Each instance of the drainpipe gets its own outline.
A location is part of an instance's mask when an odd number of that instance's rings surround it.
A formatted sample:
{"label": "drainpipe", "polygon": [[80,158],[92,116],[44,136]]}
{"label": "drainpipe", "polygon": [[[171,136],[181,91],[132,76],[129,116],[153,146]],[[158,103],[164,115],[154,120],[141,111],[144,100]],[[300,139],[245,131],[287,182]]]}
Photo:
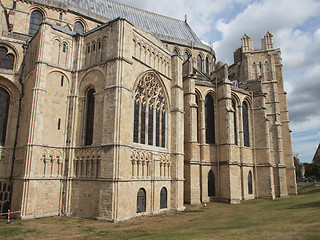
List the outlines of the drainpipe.
{"label": "drainpipe", "polygon": [[13,178],[14,164],[16,156],[16,150],[18,137],[19,125],[20,118],[22,105],[22,99],[24,96],[24,86],[22,77],[23,75],[25,64],[25,58],[26,54],[29,44],[29,40],[27,40],[26,44],[25,44],[22,46],[23,50],[23,57],[21,65],[21,71],[19,79],[19,82],[21,86],[21,93],[19,99],[19,103],[17,120],[15,136],[14,144],[13,149],[12,161],[10,175],[10,184],[11,188],[10,197],[10,210],[12,207],[12,203],[13,183]]}

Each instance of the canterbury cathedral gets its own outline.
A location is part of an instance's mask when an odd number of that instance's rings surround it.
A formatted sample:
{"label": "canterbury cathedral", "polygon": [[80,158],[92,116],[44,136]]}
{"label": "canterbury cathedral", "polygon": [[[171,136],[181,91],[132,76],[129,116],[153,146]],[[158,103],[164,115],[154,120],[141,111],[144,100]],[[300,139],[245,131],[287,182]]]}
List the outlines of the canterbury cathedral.
{"label": "canterbury cathedral", "polygon": [[112,221],[120,221],[148,214],[157,214],[171,210],[183,211],[185,204],[199,204],[212,201],[219,201],[234,204],[250,199],[261,198],[272,199],[297,194],[286,94],[283,84],[281,50],[273,47],[273,36],[269,31],[262,37],[260,49],[254,49],[252,40],[245,33],[239,41],[239,49],[230,49],[234,54],[234,63],[229,66],[219,61],[213,48],[202,42],[185,20],[178,20],[107,0],[0,0],[0,209],[3,214],[9,210],[22,212],[16,217],[24,219],[52,216],[67,216]]}

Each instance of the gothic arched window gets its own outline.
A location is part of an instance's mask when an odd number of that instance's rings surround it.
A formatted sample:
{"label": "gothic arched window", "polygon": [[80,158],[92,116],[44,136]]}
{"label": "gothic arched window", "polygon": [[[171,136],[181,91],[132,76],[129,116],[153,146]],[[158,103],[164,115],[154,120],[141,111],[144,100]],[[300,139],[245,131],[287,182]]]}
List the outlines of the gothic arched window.
{"label": "gothic arched window", "polygon": [[249,119],[248,106],[246,102],[244,102],[242,108],[243,122],[243,126],[244,142],[244,146],[249,147],[250,147],[249,129]]}
{"label": "gothic arched window", "polygon": [[183,63],[187,62],[188,61],[190,57],[188,53],[186,51],[183,56]]}
{"label": "gothic arched window", "polygon": [[234,111],[233,112],[233,122],[234,138],[234,144],[237,145],[237,116],[236,109],[236,105],[234,100],[232,100],[232,107]]}
{"label": "gothic arched window", "polygon": [[142,78],[139,82],[137,87],[135,91],[134,112],[134,122],[133,141],[137,143],[153,145],[164,148],[166,145],[166,103],[163,90],[159,82],[154,74],[150,73]]}
{"label": "gothic arched window", "polygon": [[197,69],[200,71],[202,71],[202,58],[200,54],[199,54],[197,58]]}
{"label": "gothic arched window", "polygon": [[172,53],[173,56],[178,56],[179,55],[177,50],[175,48]]}
{"label": "gothic arched window", "polygon": [[215,177],[211,169],[208,174],[208,196],[211,197],[215,196]]}
{"label": "gothic arched window", "polygon": [[248,176],[248,194],[253,194],[253,188],[252,177],[252,173],[253,172],[249,171]]}
{"label": "gothic arched window", "polygon": [[137,213],[146,212],[146,193],[145,189],[141,188],[140,188],[137,194]]}
{"label": "gothic arched window", "polygon": [[9,106],[10,100],[10,96],[8,92],[4,89],[0,87],[0,146],[4,146],[5,144],[6,133],[8,117]]}
{"label": "gothic arched window", "polygon": [[206,143],[209,144],[214,144],[215,142],[215,129],[214,124],[215,126],[214,111],[214,105],[213,98],[208,94],[205,99],[205,119],[206,137]]}
{"label": "gothic arched window", "polygon": [[164,209],[167,208],[167,190],[164,186],[161,190],[160,195],[160,209]]}
{"label": "gothic arched window", "polygon": [[73,31],[80,34],[84,33],[84,28],[83,24],[79,21],[78,21],[74,23],[74,26]]}
{"label": "gothic arched window", "polygon": [[13,70],[14,64],[14,55],[9,53],[8,54],[8,49],[5,47],[0,47],[0,68],[8,69]]}
{"label": "gothic arched window", "polygon": [[209,60],[207,56],[205,61],[206,63],[206,74],[209,74]]}
{"label": "gothic arched window", "polygon": [[33,35],[39,30],[40,26],[43,21],[43,16],[41,12],[37,10],[34,10],[31,14],[29,28],[29,33],[27,34],[32,35]]}
{"label": "gothic arched window", "polygon": [[95,102],[95,98],[94,96],[95,90],[91,88],[91,89],[88,90],[86,96],[86,119],[85,138],[85,145],[91,145],[93,142],[93,138],[94,120],[94,114]]}
{"label": "gothic arched window", "polygon": [[200,143],[200,128],[201,130],[200,125],[200,113],[201,115],[200,111],[199,98],[198,94],[196,94],[196,98],[197,110],[197,142]]}

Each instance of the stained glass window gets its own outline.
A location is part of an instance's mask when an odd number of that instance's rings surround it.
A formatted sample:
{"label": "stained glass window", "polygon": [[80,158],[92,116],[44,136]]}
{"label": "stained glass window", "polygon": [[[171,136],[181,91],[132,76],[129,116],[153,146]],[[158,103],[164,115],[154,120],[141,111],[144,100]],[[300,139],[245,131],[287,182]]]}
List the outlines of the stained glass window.
{"label": "stained glass window", "polygon": [[202,58],[200,54],[199,54],[197,58],[197,69],[200,71],[202,71]]}
{"label": "stained glass window", "polygon": [[211,197],[215,196],[215,178],[213,173],[211,169],[208,174],[208,196]]}
{"label": "stained glass window", "polygon": [[164,186],[161,190],[160,195],[160,209],[164,209],[167,208],[167,190]]}
{"label": "stained glass window", "polygon": [[40,26],[43,21],[43,16],[41,12],[37,10],[36,10],[31,13],[29,28],[29,33],[27,34],[32,35],[33,35],[39,30]]}
{"label": "stained glass window", "polygon": [[5,145],[6,132],[7,128],[8,113],[9,109],[10,97],[9,93],[4,89],[0,87],[0,145],[3,146]]}
{"label": "stained glass window", "polygon": [[146,212],[146,191],[142,188],[140,188],[137,195],[137,213]]}
{"label": "stained glass window", "polygon": [[84,27],[82,23],[78,21],[74,23],[74,27],[73,31],[80,34],[84,33]]}
{"label": "stained glass window", "polygon": [[214,115],[214,105],[213,98],[209,95],[207,95],[205,101],[205,116],[206,134],[206,143],[209,144],[214,144],[215,142],[215,129],[214,124],[215,126]]}
{"label": "stained glass window", "polygon": [[0,47],[0,68],[9,69],[13,70],[14,64],[14,55],[9,53],[8,55],[8,51],[7,48],[3,47]]}
{"label": "stained glass window", "polygon": [[248,110],[248,106],[246,102],[244,102],[242,107],[243,119],[243,126],[244,142],[244,146],[249,147],[250,147],[249,130],[249,121]]}
{"label": "stained glass window", "polygon": [[86,114],[86,130],[85,145],[91,145],[93,142],[93,138],[94,120],[94,113],[95,103],[95,99],[94,95],[95,91],[94,89],[89,89],[86,96],[86,107],[87,105]]}

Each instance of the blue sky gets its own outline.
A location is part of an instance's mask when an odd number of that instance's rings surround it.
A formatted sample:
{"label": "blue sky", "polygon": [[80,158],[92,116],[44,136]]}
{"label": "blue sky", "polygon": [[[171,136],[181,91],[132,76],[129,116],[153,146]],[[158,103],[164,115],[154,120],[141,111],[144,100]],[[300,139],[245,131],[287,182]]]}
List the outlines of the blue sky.
{"label": "blue sky", "polygon": [[163,0],[159,1],[141,0],[114,0],[121,3],[182,20],[186,14],[188,18],[188,23],[201,39],[205,42],[211,42],[216,53],[217,59],[230,65],[233,61],[233,53],[241,44],[240,38],[246,33],[254,42],[255,48],[260,48],[260,41],[269,30],[274,36],[274,46],[281,49],[282,53],[285,89],[287,93],[290,121],[290,127],[292,131],[293,145],[293,150],[302,162],[311,162],[317,147],[320,142],[320,0],[314,0],[200,0]]}

